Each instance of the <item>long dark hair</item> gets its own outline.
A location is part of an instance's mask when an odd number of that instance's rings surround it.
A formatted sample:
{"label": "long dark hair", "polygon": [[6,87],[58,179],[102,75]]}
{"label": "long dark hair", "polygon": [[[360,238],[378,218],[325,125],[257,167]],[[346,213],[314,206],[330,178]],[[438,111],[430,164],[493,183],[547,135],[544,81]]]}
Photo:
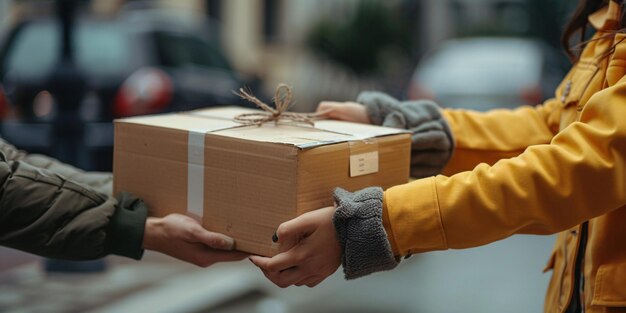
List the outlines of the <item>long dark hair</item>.
{"label": "long dark hair", "polygon": [[[586,32],[588,25],[588,17],[593,13],[609,3],[609,0],[580,0],[580,1],[568,23],[567,23],[561,38],[561,44],[572,61],[576,61],[578,58],[578,48],[584,48]],[[621,27],[623,27],[624,19],[622,16]],[[575,35],[579,36],[578,40],[573,39]],[[622,3],[622,0],[617,0],[618,3]]]}

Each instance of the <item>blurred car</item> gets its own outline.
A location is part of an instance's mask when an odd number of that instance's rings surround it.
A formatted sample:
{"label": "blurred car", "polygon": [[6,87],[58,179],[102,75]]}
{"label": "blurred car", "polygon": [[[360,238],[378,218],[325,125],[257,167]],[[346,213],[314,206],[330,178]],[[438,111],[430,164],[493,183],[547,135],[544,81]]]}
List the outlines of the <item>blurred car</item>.
{"label": "blurred car", "polygon": [[[205,29],[184,24],[171,13],[147,10],[122,14],[118,18],[101,20],[90,18],[80,18],[76,24],[74,42],[76,63],[86,78],[87,90],[82,115],[86,120],[108,120],[117,117],[166,111],[185,110],[214,105],[244,104],[231,92],[245,85],[254,89],[259,84],[258,80],[241,75],[234,70],[220,49],[217,38],[211,38],[216,32],[208,32],[214,25],[203,24]],[[0,49],[0,80],[8,97],[21,117],[30,120],[45,120],[50,118],[55,108],[39,108],[37,98],[45,88],[46,80],[59,58],[61,41],[60,26],[55,18],[24,21],[10,31]]]}
{"label": "blurred car", "polygon": [[408,87],[407,98],[412,99],[429,98],[434,100],[443,107],[472,109],[482,111],[497,108],[514,108],[521,105],[535,105],[552,96],[556,87],[564,75],[559,54],[539,42],[530,39],[498,37],[490,38],[479,38],[455,39],[446,42],[422,59],[415,72]]}
{"label": "blurred car", "polygon": [[[26,20],[9,30],[0,43],[0,117],[4,116],[0,129],[0,135],[20,147],[31,151],[49,154],[84,168],[105,170],[110,168],[113,141],[112,120],[119,117],[175,111],[180,111],[219,105],[232,105],[251,106],[232,93],[245,85],[255,93],[260,94],[261,83],[259,79],[241,74],[234,70],[219,46],[218,27],[202,15],[159,9],[128,9],[111,19],[101,19],[90,16],[78,16],[73,31],[74,61],[84,80],[85,93],[77,110],[83,138],[78,142],[61,147],[55,146],[59,136],[69,136],[57,130],[62,113],[50,87],[50,75],[59,63],[62,41],[60,21],[52,16]],[[91,156],[68,156],[68,150],[84,149],[102,152],[94,155],[105,156],[104,160],[96,161],[97,165],[90,163]]]}

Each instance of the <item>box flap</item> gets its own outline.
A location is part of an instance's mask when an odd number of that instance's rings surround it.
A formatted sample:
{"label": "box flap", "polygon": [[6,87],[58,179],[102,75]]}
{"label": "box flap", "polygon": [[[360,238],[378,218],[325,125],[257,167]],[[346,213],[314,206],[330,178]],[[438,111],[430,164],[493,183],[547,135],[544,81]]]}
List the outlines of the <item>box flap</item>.
{"label": "box flap", "polygon": [[241,124],[228,119],[213,119],[209,120],[197,117],[193,117],[185,113],[173,113],[171,114],[150,115],[144,116],[140,116],[118,119],[114,121],[117,123],[130,123],[174,129],[186,131],[209,132],[240,126]]}
{"label": "box flap", "polygon": [[255,141],[275,143],[292,145],[302,149],[341,142],[357,140],[403,133],[407,132],[406,130],[362,124],[331,120],[321,120],[315,122],[315,127],[268,123],[258,126],[246,126],[231,119],[239,114],[246,113],[263,112],[259,110],[234,107],[215,108],[198,110],[182,113],[125,118],[116,122],[122,122],[142,124],[188,131],[205,132],[217,135]]}
{"label": "box flap", "polygon": [[339,133],[350,134],[355,137],[368,138],[384,136],[405,133],[410,133],[406,130],[367,124],[356,123],[334,120],[321,120],[315,122],[315,128]]}
{"label": "box flap", "polygon": [[349,134],[341,134],[322,130],[308,126],[280,125],[276,125],[273,123],[267,123],[260,126],[248,126],[221,130],[213,133],[219,135],[244,139],[265,142],[270,142],[293,145],[300,148],[304,148],[338,142],[342,142],[357,139]]}

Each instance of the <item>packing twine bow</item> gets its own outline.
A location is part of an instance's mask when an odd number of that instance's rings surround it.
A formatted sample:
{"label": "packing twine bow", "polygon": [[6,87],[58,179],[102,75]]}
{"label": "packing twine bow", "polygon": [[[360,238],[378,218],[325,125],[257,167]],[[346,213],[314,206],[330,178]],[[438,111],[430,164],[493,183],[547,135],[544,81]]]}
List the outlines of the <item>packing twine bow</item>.
{"label": "packing twine bow", "polygon": [[314,113],[304,113],[286,112],[290,108],[293,96],[291,87],[285,84],[279,84],[276,89],[275,95],[273,99],[275,105],[275,109],[263,102],[243,88],[239,88],[239,93],[234,93],[242,98],[253,103],[265,112],[251,113],[245,113],[235,116],[234,120],[243,124],[260,126],[265,123],[273,121],[276,124],[280,123],[293,124],[306,124],[314,127],[314,120],[318,119],[326,112]]}

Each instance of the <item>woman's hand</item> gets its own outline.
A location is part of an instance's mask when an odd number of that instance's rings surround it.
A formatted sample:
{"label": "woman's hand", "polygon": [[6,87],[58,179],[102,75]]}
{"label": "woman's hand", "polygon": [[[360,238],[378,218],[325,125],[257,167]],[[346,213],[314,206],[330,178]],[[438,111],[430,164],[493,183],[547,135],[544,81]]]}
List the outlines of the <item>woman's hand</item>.
{"label": "woman's hand", "polygon": [[206,267],[218,262],[235,261],[244,259],[248,254],[235,251],[231,251],[234,247],[234,239],[222,234],[211,232],[203,228],[198,221],[188,216],[177,214],[171,214],[161,218],[149,217],[146,222],[143,243],[144,248],[160,252],[181,260],[203,267]]}
{"label": "woman's hand", "polygon": [[342,102],[322,101],[318,106],[316,112],[322,116],[327,118],[352,122],[368,124],[371,124],[371,122],[367,112],[366,107],[358,103],[354,102]]}
{"label": "woman's hand", "polygon": [[292,285],[314,287],[336,271],[341,263],[341,250],[333,223],[334,207],[327,207],[322,209],[309,212],[282,224],[278,227],[275,238],[282,248],[289,249],[271,258],[256,256],[249,257],[251,261],[262,270],[266,277],[278,286],[282,288]]}

